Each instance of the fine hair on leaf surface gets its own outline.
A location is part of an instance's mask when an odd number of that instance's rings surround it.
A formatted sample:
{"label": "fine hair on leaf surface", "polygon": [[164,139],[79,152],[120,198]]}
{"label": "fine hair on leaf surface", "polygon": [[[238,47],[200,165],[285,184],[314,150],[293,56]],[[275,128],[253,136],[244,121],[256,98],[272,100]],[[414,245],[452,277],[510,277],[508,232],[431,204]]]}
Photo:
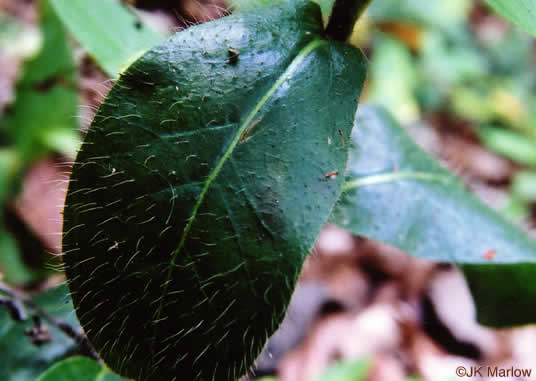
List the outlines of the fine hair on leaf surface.
{"label": "fine hair on leaf surface", "polygon": [[325,175],[344,172],[349,149],[340,136],[349,137],[365,75],[365,57],[354,47],[325,39],[319,6],[311,2],[297,1],[258,11],[233,15],[181,31],[147,52],[121,75],[96,115],[74,165],[64,213],[64,260],[77,315],[91,343],[106,363],[119,374],[139,380],[233,380],[246,373],[266,341],[281,323],[303,262],[341,192],[343,177]]}

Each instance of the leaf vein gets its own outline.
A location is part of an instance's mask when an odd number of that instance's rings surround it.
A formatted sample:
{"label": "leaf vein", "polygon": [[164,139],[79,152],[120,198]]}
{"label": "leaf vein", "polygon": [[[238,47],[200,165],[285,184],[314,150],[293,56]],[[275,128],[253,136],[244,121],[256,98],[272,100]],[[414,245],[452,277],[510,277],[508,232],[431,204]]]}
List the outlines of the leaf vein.
{"label": "leaf vein", "polygon": [[[169,269],[166,278],[167,280],[171,279],[172,274],[178,255],[184,246],[189,233],[192,227],[198,212],[212,183],[217,177],[221,171],[226,161],[229,159],[244,133],[261,109],[283,84],[287,80],[291,77],[308,55],[315,49],[328,42],[326,40],[314,39],[301,49],[291,63],[274,84],[259,101],[241,124],[238,130],[229,146],[214,168],[208,176],[196,202],[188,219],[177,248],[173,254],[170,263]],[[166,283],[163,292],[163,297],[156,312],[157,319],[159,318],[163,307],[164,298],[167,293],[168,283]]]}
{"label": "leaf vein", "polygon": [[426,172],[397,171],[399,172],[385,173],[362,177],[358,179],[347,182],[342,186],[342,193],[355,189],[366,186],[386,183],[390,183],[403,180],[415,180],[444,183],[454,180],[451,177],[443,174]]}

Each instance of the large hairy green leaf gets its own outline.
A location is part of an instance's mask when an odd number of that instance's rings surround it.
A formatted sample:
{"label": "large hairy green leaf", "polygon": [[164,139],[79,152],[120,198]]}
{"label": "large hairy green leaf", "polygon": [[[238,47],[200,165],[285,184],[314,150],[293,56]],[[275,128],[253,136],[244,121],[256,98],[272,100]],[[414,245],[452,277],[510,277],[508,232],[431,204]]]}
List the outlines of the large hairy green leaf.
{"label": "large hairy green leaf", "polygon": [[[229,5],[234,11],[250,11],[259,8],[267,7],[276,5],[284,2],[289,0],[225,0],[225,3]],[[332,9],[335,0],[312,0],[320,6],[324,21],[327,21]]]}
{"label": "large hairy green leaf", "polygon": [[142,23],[136,15],[127,9],[127,5],[115,0],[49,0],[63,22],[74,36],[80,42],[111,77],[115,77],[140,55],[164,38]]}
{"label": "large hairy green leaf", "polygon": [[477,305],[480,321],[487,324],[502,326],[536,322],[536,284],[533,280],[536,260],[536,244],[524,234],[478,200],[469,191],[465,190],[462,183],[413,143],[403,130],[382,108],[361,107],[357,114],[355,127],[352,134],[352,145],[343,193],[331,217],[332,222],[354,233],[388,243],[418,257],[436,261],[462,264]]}
{"label": "large hairy green leaf", "polygon": [[536,0],[486,0],[489,5],[490,5],[500,14],[521,27],[536,37]]}
{"label": "large hairy green leaf", "polygon": [[57,363],[41,375],[36,381],[118,381],[124,380],[95,361],[86,357],[72,357]]}
{"label": "large hairy green leaf", "polygon": [[[0,309],[0,350],[2,361],[0,369],[0,379],[4,381],[28,381],[34,379],[50,366],[77,349],[75,343],[62,332],[53,326],[49,326],[50,334],[52,341],[39,348],[33,345],[23,332],[32,326],[32,322],[18,323],[11,320],[8,312],[4,309]],[[62,319],[76,329],[79,328],[68,293],[68,289],[65,285],[46,292],[34,298],[34,302],[57,319]]]}
{"label": "large hairy green leaf", "polygon": [[345,44],[324,40],[319,6],[309,2],[293,2],[255,12],[238,14],[182,31],[146,53],[120,77],[95,118],[73,170],[64,212],[64,257],[77,314],[89,338],[106,363],[120,374],[140,380],[234,380],[246,371],[282,319],[304,259],[339,195],[344,171],[348,151],[340,137],[349,137],[365,72],[364,58],[359,50]]}

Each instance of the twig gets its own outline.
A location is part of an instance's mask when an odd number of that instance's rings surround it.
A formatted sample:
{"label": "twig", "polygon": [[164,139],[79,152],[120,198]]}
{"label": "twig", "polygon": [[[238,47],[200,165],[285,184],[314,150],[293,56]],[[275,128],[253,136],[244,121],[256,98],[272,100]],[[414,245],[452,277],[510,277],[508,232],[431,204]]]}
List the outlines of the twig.
{"label": "twig", "polygon": [[[7,301],[3,303],[8,309],[12,317],[14,312],[15,314],[22,319],[14,319],[17,321],[25,321],[26,317],[24,313],[20,308],[20,305],[24,305],[27,308],[32,310],[43,319],[60,330],[74,341],[79,346],[81,353],[96,360],[100,359],[90,344],[86,336],[79,332],[69,324],[61,320],[57,319],[44,310],[34,302],[18,291],[12,289],[1,281],[0,283],[0,292],[6,295],[9,299],[0,298],[0,300]],[[18,307],[17,311],[12,311],[12,308]]]}
{"label": "twig", "polygon": [[0,306],[4,306],[8,311],[11,317],[11,319],[17,322],[21,322],[26,320],[27,318],[23,308],[15,301],[13,299],[0,297]]}
{"label": "twig", "polygon": [[357,20],[371,2],[373,0],[336,0],[334,4],[330,18],[326,30],[326,34],[330,39],[345,42],[350,36]]}

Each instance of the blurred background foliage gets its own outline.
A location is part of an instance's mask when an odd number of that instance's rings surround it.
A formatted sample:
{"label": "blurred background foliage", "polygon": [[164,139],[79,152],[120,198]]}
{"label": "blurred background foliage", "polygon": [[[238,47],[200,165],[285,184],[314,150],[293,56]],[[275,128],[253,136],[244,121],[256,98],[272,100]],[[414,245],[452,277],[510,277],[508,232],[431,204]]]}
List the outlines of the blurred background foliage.
{"label": "blurred background foliage", "polygon": [[0,77],[3,85],[0,96],[0,201],[2,205],[0,213],[0,265],[6,282],[14,284],[30,284],[46,278],[49,273],[43,266],[57,261],[45,253],[50,249],[35,235],[17,210],[15,202],[20,195],[24,177],[33,165],[45,158],[60,155],[72,158],[79,146],[80,136],[78,129],[78,70],[75,64],[71,44],[63,26],[48,3],[42,2],[34,11],[39,14],[34,23],[9,12],[0,12]]}
{"label": "blurred background foliage", "polygon": [[373,2],[365,18],[357,25],[353,40],[357,44],[370,47],[370,84],[366,99],[385,106],[405,125],[420,121],[441,123],[440,128],[459,129],[473,141],[510,160],[518,169],[505,181],[509,184],[508,201],[502,208],[506,215],[517,220],[530,216],[532,204],[536,201],[536,73],[534,69],[536,62],[534,39],[522,30],[497,16],[484,4],[469,0],[435,1],[415,0],[404,2],[385,0]]}
{"label": "blurred background foliage", "polygon": [[[422,136],[431,136],[425,131],[433,131],[441,146],[454,144],[458,155],[465,155],[464,149],[475,153],[474,147],[483,147],[496,156],[469,155],[469,161],[491,160],[491,168],[482,173],[460,169],[461,175],[479,178],[477,182],[499,191],[503,197],[494,206],[510,218],[532,228],[536,198],[536,46],[533,38],[520,29],[500,18],[484,2],[469,0],[430,1],[426,0],[376,0],[356,26],[350,42],[363,48],[370,60],[369,76],[362,102],[378,103],[389,109],[428,150],[441,154],[446,149],[436,149]],[[92,37],[94,41],[80,44],[67,30],[76,35],[76,25],[64,25],[56,11],[63,1],[32,1],[0,0],[0,274],[4,282],[23,289],[42,289],[55,277],[62,280],[58,257],[60,252],[61,210],[69,167],[80,144],[83,133],[114,76],[135,57],[119,57],[106,51],[104,36]],[[155,1],[122,1],[122,9],[115,14],[117,7],[101,16],[124,20],[125,24],[118,23],[114,42],[117,46],[142,25],[147,28],[145,44],[149,46],[165,35],[198,22],[208,21],[225,13],[227,4],[217,0],[192,1],[164,0]],[[331,381],[361,380],[365,362],[339,364],[319,379]],[[89,2],[87,12],[97,8]],[[0,334],[0,345],[8,339]],[[331,1],[320,2],[327,9]],[[35,369],[42,370],[46,362]]]}

